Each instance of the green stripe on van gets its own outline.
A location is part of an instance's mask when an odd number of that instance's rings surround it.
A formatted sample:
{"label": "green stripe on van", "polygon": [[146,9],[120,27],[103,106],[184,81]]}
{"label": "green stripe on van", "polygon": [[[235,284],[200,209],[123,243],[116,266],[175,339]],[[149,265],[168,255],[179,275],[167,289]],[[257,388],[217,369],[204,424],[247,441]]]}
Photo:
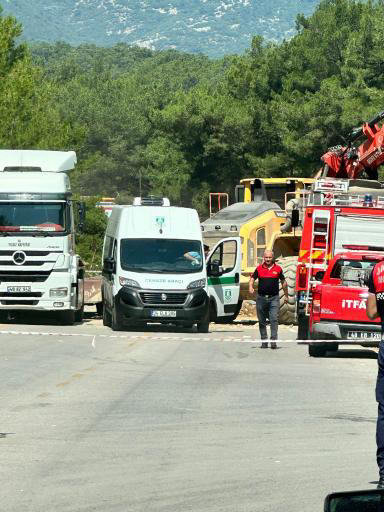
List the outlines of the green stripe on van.
{"label": "green stripe on van", "polygon": [[232,277],[209,277],[208,280],[208,285],[219,285],[226,284],[226,285],[230,284],[234,284],[236,283],[235,276],[230,276]]}

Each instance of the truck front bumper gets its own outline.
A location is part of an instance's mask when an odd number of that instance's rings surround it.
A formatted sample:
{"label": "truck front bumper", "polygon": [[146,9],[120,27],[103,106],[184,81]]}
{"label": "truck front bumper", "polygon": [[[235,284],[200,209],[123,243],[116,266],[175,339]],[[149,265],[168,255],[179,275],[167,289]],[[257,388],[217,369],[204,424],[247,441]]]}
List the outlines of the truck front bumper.
{"label": "truck front bumper", "polygon": [[376,323],[375,324],[369,323],[329,322],[317,322],[312,325],[311,334],[311,339],[316,340],[334,340],[340,343],[351,344],[349,343],[364,344],[369,344],[371,343],[375,345],[381,340],[381,325]]}
{"label": "truck front bumper", "polygon": [[121,323],[145,323],[149,322],[158,323],[169,323],[181,325],[185,325],[197,323],[205,321],[209,318],[209,297],[204,289],[195,289],[184,291],[185,301],[181,304],[171,304],[165,300],[164,304],[158,303],[149,303],[142,298],[148,294],[159,294],[168,295],[174,293],[179,293],[179,291],[172,292],[159,290],[146,290],[123,287],[119,291],[115,299],[115,306],[118,318]]}
{"label": "truck front bumper", "polygon": [[[17,281],[6,281],[0,282],[0,310],[24,310],[47,311],[59,311],[72,309],[76,310],[76,298],[77,290],[72,280],[70,272],[56,272],[52,271],[44,280],[37,280],[31,281],[18,279]],[[51,290],[63,289],[67,288],[67,294],[60,296],[51,296]]]}

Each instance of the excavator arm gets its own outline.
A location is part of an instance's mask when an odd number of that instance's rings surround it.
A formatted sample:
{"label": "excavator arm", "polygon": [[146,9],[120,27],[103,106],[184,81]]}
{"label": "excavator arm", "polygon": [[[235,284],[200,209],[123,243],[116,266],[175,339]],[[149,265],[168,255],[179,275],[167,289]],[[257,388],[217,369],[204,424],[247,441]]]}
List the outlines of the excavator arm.
{"label": "excavator arm", "polygon": [[[320,173],[321,177],[331,177],[357,179],[364,171],[370,179],[377,179],[378,175],[378,167],[384,163],[384,123],[380,128],[377,123],[384,119],[384,111],[383,111],[360,127],[353,129],[348,136],[347,146],[337,146],[329,149],[321,158],[324,164]],[[352,144],[362,137],[366,138],[360,146],[356,147]]]}

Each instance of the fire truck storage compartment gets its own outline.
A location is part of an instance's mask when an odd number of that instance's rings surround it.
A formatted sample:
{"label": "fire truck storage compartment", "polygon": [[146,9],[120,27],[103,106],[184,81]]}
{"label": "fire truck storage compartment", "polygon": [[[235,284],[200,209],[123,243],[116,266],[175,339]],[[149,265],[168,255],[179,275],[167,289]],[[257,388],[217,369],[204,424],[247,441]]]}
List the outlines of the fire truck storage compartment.
{"label": "fire truck storage compartment", "polygon": [[334,249],[334,254],[342,252],[346,250],[346,246],[353,244],[354,245],[365,246],[384,247],[384,216],[368,216],[350,215],[338,215],[336,221]]}

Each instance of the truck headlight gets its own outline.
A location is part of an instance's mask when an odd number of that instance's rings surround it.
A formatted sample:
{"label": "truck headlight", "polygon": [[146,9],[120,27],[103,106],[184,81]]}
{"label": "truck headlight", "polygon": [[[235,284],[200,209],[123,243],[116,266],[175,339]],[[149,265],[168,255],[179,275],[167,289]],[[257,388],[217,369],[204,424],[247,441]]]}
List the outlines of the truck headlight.
{"label": "truck headlight", "polygon": [[202,278],[191,282],[187,287],[187,289],[192,289],[201,288],[205,287],[206,283],[206,278]]}
{"label": "truck headlight", "polygon": [[50,297],[63,297],[67,296],[68,292],[68,288],[67,287],[64,287],[60,288],[56,288],[50,289],[49,293]]}
{"label": "truck headlight", "polygon": [[121,286],[124,286],[137,288],[141,288],[138,282],[132,279],[125,278],[120,276],[119,278],[119,282]]}

